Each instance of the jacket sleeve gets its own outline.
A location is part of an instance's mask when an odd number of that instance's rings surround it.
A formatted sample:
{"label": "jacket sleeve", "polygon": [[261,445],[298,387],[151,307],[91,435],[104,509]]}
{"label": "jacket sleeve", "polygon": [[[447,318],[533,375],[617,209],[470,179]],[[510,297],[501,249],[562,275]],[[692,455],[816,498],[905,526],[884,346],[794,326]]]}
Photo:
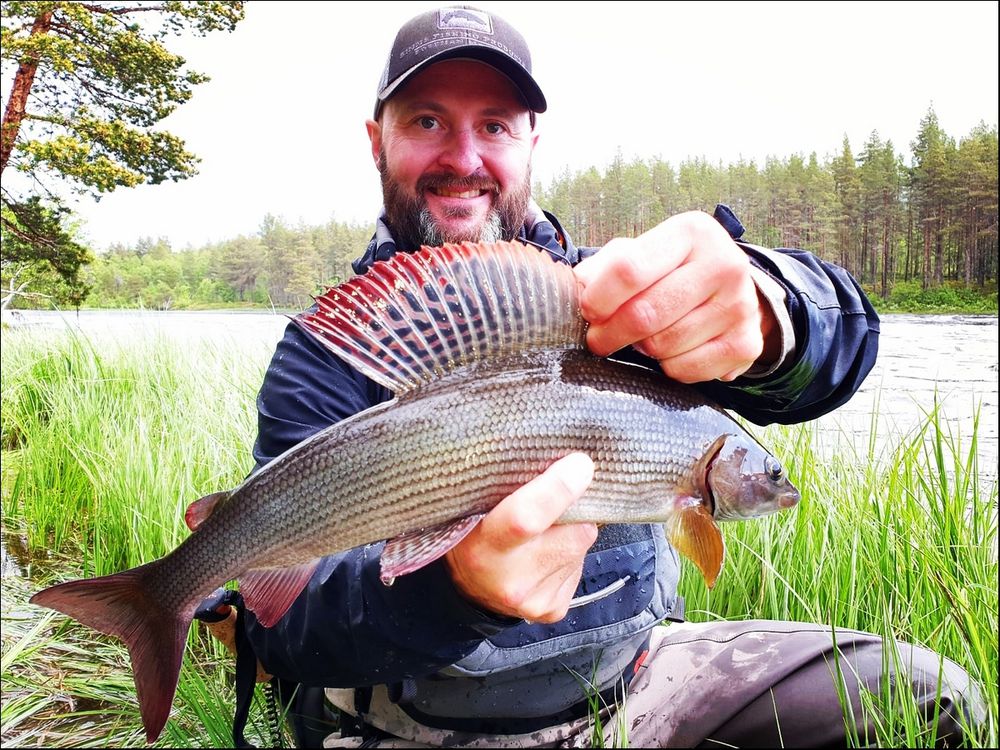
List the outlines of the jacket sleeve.
{"label": "jacket sleeve", "polygon": [[[865,293],[846,270],[799,249],[766,249],[741,241],[744,227],[729,207],[719,203],[713,214],[755,266],[765,272],[785,290],[785,302],[795,334],[795,353],[774,372],[764,377],[741,377],[729,383],[718,381],[695,384],[697,389],[723,406],[758,424],[780,423],[791,424],[815,419],[846,403],[858,389],[874,365],[877,356],[880,320]],[[616,353],[613,357],[658,369],[658,363],[629,347]],[[600,248],[580,248],[580,259],[594,255]]]}
{"label": "jacket sleeve", "polygon": [[[262,627],[250,611],[246,618],[248,639],[264,667],[278,677],[317,686],[350,687],[429,674],[469,654],[483,638],[515,622],[478,611],[456,591],[441,560],[385,586],[379,579],[380,542],[324,558],[310,581],[282,619],[271,628]],[[259,434],[253,451],[259,468],[311,434],[391,396],[389,392],[348,367],[292,323],[274,353],[258,397]]]}
{"label": "jacket sleeve", "polygon": [[714,382],[699,384],[699,390],[757,424],[779,423],[788,424],[815,419],[846,403],[858,389],[874,365],[878,351],[879,318],[864,292],[848,272],[803,250],[789,249],[770,250],[739,242],[753,264],[765,271],[785,289],[787,306],[795,333],[796,350],[790,361],[766,378],[739,378],[730,383]]}

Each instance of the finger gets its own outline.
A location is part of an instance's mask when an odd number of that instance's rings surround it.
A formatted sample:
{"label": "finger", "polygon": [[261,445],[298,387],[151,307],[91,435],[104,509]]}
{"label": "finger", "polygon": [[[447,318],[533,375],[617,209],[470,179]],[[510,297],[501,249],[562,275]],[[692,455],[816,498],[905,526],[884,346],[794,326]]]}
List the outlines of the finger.
{"label": "finger", "polygon": [[586,320],[592,323],[607,319],[623,304],[671,272],[686,260],[687,252],[680,252],[680,243],[670,243],[668,235],[659,239],[659,244],[655,251],[648,250],[639,240],[619,238],[612,240],[597,253],[576,266],[574,270],[582,286],[580,297],[581,313]]}
{"label": "finger", "polygon": [[[760,330],[760,312],[756,297],[755,290],[751,287],[748,294],[733,294],[723,291],[713,296],[672,324],[639,342],[636,346],[644,353],[658,360],[669,359],[693,350],[719,337],[748,338],[742,347],[734,345],[734,355],[748,357],[751,364],[759,355],[764,340]],[[737,359],[731,366],[738,366],[741,360]]]}
{"label": "finger", "polygon": [[565,615],[578,586],[586,554],[596,540],[598,531],[596,524],[581,523],[568,525],[556,525],[523,546],[519,551],[527,554],[526,563],[529,567],[518,583],[509,580],[501,595],[499,604],[501,611],[536,622],[555,622]]}
{"label": "finger", "polygon": [[[700,306],[719,290],[719,278],[707,272],[703,264],[691,263],[679,267],[668,276],[657,281],[648,288],[623,304],[607,319],[590,325],[587,334],[588,348],[597,356],[606,356],[626,346],[645,340],[670,327]],[[651,356],[657,356],[643,347],[643,351]],[[663,352],[665,356],[681,352]]]}
{"label": "finger", "polygon": [[553,623],[562,620],[566,615],[573,597],[578,587],[583,568],[582,558],[575,564],[568,564],[553,572],[534,590],[529,598],[522,603],[518,610],[518,615],[531,622],[544,623]]}
{"label": "finger", "polygon": [[715,305],[706,303],[666,328],[644,339],[636,344],[636,348],[648,356],[659,361],[666,361],[693,351],[715,339],[725,335],[730,331],[730,327],[715,311]]}
{"label": "finger", "polygon": [[544,472],[501,501],[483,520],[479,528],[484,538],[500,548],[510,548],[524,543],[546,531],[584,492],[592,480],[594,469],[593,461],[585,453],[572,453],[555,462]]}
{"label": "finger", "polygon": [[229,608],[232,610],[226,618],[215,622],[206,622],[206,626],[213,636],[221,642],[231,653],[236,654],[236,627],[237,613],[235,608]]}
{"label": "finger", "polygon": [[741,333],[727,333],[679,355],[662,359],[659,362],[661,368],[668,377],[686,383],[704,382],[710,380],[731,380],[744,372],[751,366],[762,347],[762,340],[759,331],[746,329]]}

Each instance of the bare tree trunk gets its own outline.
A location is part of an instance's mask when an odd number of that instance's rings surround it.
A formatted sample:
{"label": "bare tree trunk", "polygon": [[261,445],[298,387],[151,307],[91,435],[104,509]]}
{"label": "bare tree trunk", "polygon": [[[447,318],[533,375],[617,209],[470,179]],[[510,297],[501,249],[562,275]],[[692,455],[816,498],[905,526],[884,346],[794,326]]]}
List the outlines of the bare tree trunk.
{"label": "bare tree trunk", "polygon": [[[868,262],[869,243],[868,220],[864,218],[862,228],[861,256],[858,266],[858,270],[861,283],[865,283],[865,273]],[[874,284],[874,277],[870,281]]]}
{"label": "bare tree trunk", "polygon": [[904,265],[904,281],[909,281],[911,276],[911,265],[913,237],[913,216],[912,205],[907,208],[907,232],[906,249]]}
{"label": "bare tree trunk", "polygon": [[963,255],[964,265],[964,284],[968,287],[972,286],[973,272],[973,267],[976,245],[975,241],[976,235],[976,211],[972,209],[967,212],[966,217],[965,246]]}
{"label": "bare tree trunk", "polygon": [[890,263],[890,229],[891,225],[887,213],[883,221],[882,252],[881,285],[881,295],[883,299],[887,299],[889,295],[888,282],[888,278]]}
{"label": "bare tree trunk", "polygon": [[[39,56],[37,52],[28,54],[20,63],[14,78],[10,96],[4,113],[0,138],[0,174],[5,170],[26,111],[26,103],[32,87],[35,74],[38,66]],[[47,10],[36,18],[32,27],[31,36],[47,34],[50,28],[53,14],[52,10]]]}
{"label": "bare tree trunk", "polygon": [[934,280],[935,286],[939,286],[943,284],[944,264],[944,231],[941,220],[935,221],[934,235],[935,239],[934,256]]}
{"label": "bare tree trunk", "polygon": [[926,290],[930,287],[931,271],[930,257],[931,237],[931,231],[930,222],[925,220],[924,227],[924,246],[922,275],[922,289]]}

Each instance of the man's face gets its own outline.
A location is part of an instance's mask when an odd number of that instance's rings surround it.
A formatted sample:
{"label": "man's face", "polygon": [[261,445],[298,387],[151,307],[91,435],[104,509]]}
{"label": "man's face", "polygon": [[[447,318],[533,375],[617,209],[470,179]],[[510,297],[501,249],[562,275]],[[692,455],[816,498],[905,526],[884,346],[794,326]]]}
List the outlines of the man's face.
{"label": "man's face", "polygon": [[469,60],[451,60],[435,64],[415,75],[384,105],[379,122],[367,121],[373,156],[381,173],[387,221],[402,249],[413,249],[422,244],[439,245],[445,242],[480,241],[485,242],[513,238],[522,224],[530,198],[530,157],[538,136],[532,132],[528,108],[509,79],[487,65]]}

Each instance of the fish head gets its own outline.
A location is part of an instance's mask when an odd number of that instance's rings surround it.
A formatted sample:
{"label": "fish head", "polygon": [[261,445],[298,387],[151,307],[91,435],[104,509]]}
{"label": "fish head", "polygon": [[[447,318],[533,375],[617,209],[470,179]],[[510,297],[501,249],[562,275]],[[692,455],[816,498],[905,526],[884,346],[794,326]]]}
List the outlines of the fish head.
{"label": "fish head", "polygon": [[748,434],[728,434],[720,437],[716,442],[717,449],[708,464],[705,477],[705,483],[714,506],[713,515],[719,521],[748,519],[762,516],[795,506],[800,501],[800,492],[792,485],[781,462]]}

